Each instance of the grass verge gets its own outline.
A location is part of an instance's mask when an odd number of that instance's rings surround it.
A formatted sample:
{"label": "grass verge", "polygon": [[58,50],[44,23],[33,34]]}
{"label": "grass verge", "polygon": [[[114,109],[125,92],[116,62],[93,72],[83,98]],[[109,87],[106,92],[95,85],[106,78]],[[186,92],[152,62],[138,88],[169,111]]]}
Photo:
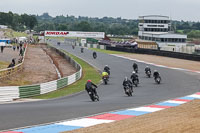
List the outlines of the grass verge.
{"label": "grass verge", "polygon": [[108,50],[100,49],[94,48],[90,48],[90,49],[95,51],[104,53],[109,54],[126,54],[126,52],[121,52]]}
{"label": "grass verge", "polygon": [[85,84],[88,79],[91,79],[93,83],[98,84],[100,82],[101,78],[101,76],[97,70],[95,69],[90,65],[84,61],[73,55],[65,52],[67,54],[76,61],[82,66],[83,74],[81,79],[73,84],[66,87],[62,89],[42,95],[34,97],[32,98],[43,99],[47,99],[56,98],[69,95],[72,94],[82,91],[85,89]]}
{"label": "grass verge", "polygon": [[4,35],[9,38],[18,37],[27,37],[28,35],[26,33],[22,32],[17,32],[10,29],[9,29],[5,30],[5,31]]}

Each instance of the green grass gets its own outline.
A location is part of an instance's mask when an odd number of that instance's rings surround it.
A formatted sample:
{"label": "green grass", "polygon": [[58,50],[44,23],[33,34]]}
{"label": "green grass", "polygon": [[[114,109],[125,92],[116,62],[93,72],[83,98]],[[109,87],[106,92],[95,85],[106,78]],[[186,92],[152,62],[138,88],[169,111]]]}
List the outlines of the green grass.
{"label": "green grass", "polygon": [[6,29],[8,30],[5,30],[5,34],[4,35],[9,38],[18,37],[27,37],[28,35],[26,33],[22,32],[17,32],[10,29]]}
{"label": "green grass", "polygon": [[183,34],[183,31],[185,30],[177,30],[177,33]]}
{"label": "green grass", "polygon": [[94,48],[90,48],[90,49],[95,51],[104,53],[109,54],[126,54],[126,52],[113,51],[109,50],[100,49]]}
{"label": "green grass", "polygon": [[82,60],[78,58],[77,57],[65,52],[67,54],[71,57],[81,65],[83,70],[83,74],[81,79],[73,84],[62,89],[60,89],[56,91],[46,94],[34,97],[32,98],[43,99],[47,99],[56,98],[69,95],[75,93],[82,91],[85,89],[85,84],[88,79],[91,79],[93,83],[98,84],[100,82],[101,78],[101,76],[96,69],[95,69],[87,63]]}

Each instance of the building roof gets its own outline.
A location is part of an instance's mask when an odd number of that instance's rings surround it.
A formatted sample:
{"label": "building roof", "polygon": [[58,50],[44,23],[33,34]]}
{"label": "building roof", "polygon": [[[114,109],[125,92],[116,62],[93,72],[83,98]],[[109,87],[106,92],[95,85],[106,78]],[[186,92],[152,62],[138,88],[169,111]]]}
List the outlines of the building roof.
{"label": "building roof", "polygon": [[139,16],[139,19],[154,20],[167,20],[171,19],[167,16],[157,15],[149,15],[147,16]]}

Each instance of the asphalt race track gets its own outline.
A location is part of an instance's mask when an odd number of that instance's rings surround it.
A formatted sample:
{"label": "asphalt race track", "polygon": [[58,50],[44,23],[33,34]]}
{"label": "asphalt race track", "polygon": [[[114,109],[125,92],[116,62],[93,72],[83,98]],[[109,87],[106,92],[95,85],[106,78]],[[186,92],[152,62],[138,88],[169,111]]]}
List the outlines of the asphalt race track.
{"label": "asphalt race track", "polygon": [[[194,93],[199,91],[199,77],[197,74],[164,68],[161,68],[149,65],[153,69],[157,69],[161,73],[162,81],[160,85],[155,84],[153,78],[150,79],[145,77],[144,70],[146,64],[138,63],[139,67],[139,72],[140,82],[139,87],[136,88],[133,97],[127,97],[124,93],[122,85],[123,80],[125,76],[130,77],[132,70],[132,66],[133,62],[128,60],[97,52],[97,59],[93,59],[91,50],[84,49],[84,53],[80,53],[80,47],[76,47],[73,51],[72,47],[62,43],[59,47],[75,55],[80,57],[89,62],[101,70],[107,64],[111,69],[111,75],[110,82],[106,85],[100,85],[97,90],[100,97],[100,102],[91,102],[86,92],[81,93],[73,96],[69,96],[56,99],[39,101],[35,102],[8,104],[4,104],[0,105],[0,130],[5,130],[22,127],[35,125],[69,119],[81,117],[104,112],[122,109],[132,107],[136,107],[146,105],[165,100],[183,96]],[[53,44],[56,44],[55,39]]]}

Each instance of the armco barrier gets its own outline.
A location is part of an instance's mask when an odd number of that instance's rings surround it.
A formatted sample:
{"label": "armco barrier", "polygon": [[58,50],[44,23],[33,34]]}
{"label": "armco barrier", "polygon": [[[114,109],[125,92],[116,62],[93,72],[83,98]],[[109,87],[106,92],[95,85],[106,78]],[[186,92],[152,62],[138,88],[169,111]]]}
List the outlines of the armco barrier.
{"label": "armco barrier", "polygon": [[106,46],[106,49],[109,50],[118,51],[125,52],[134,53],[143,54],[156,55],[169,57],[183,59],[191,60],[196,61],[200,61],[200,55],[189,54],[176,52],[166,51],[159,50],[147,49],[139,49],[141,48],[135,49],[128,48],[118,47]]}
{"label": "armco barrier", "polygon": [[8,101],[12,101],[14,99],[19,98],[19,91],[18,86],[13,86],[9,87],[0,87],[0,101],[3,102]]}
{"label": "armco barrier", "polygon": [[82,67],[75,61],[70,57],[63,52],[49,45],[47,46],[51,48],[51,49],[57,52],[67,60],[76,68],[77,72],[67,77],[66,77],[53,81],[36,85],[20,86],[16,86],[0,87],[0,102],[4,102],[13,101],[13,99],[24,98],[30,97],[34,96],[51,92],[67,86],[73,83],[81,78],[82,74]]}
{"label": "armco barrier", "polygon": [[40,93],[40,85],[31,85],[29,86],[20,86],[19,88],[20,98],[24,98],[33,96],[41,94]]}

